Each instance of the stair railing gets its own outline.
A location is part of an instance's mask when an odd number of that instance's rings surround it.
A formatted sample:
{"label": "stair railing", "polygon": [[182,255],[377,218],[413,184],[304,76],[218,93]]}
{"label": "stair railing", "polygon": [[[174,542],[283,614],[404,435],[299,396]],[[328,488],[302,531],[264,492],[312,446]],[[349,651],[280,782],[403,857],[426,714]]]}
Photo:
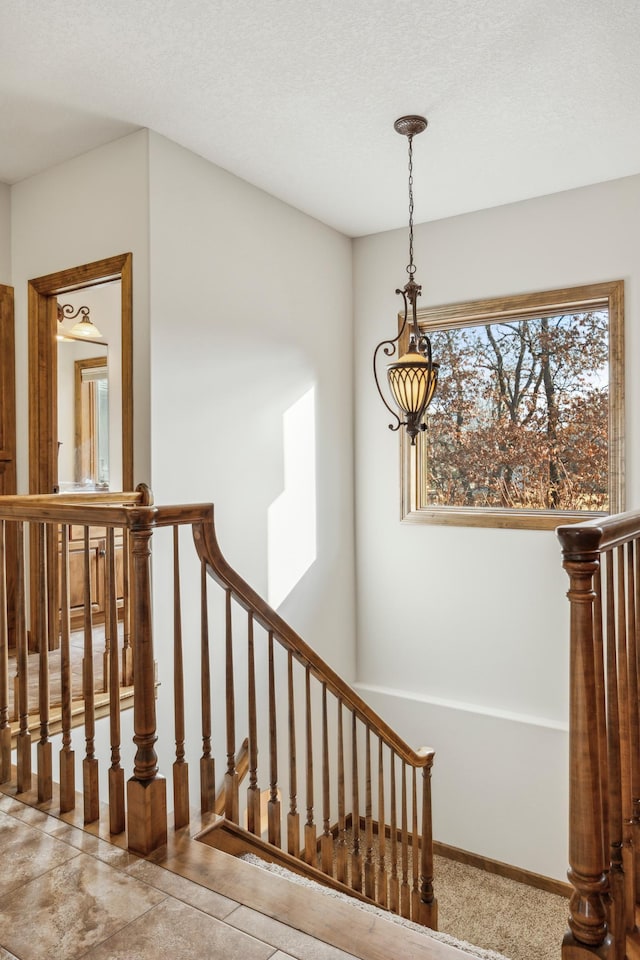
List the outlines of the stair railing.
{"label": "stair railing", "polygon": [[[200,813],[214,822],[223,797],[225,821],[317,873],[371,901],[432,927],[437,927],[437,902],[434,896],[430,784],[433,750],[413,751],[224,560],[216,541],[212,505],[155,506],[146,487],[133,494],[0,497],[0,783],[14,783],[18,794],[32,790],[32,712],[29,696],[37,686],[36,790],[39,803],[50,803],[58,779],[60,812],[72,811],[81,788],[85,824],[100,817],[100,781],[106,758],[97,756],[96,715],[92,681],[93,647],[92,598],[103,589],[109,633],[109,765],[106,771],[110,832],[127,831],[128,848],[145,855],[168,841],[167,787],[157,756],[172,773],[174,829],[186,828],[199,801]],[[73,713],[70,605],[69,532],[80,527],[84,534],[83,712],[84,755],[76,786]],[[116,609],[115,538],[124,543],[131,590],[127,605],[134,692],[132,773],[126,784],[119,689],[122,683],[124,628]],[[61,734],[59,755],[54,759],[50,704],[51,677],[49,643],[36,635],[39,629],[43,638],[60,635]],[[8,711],[9,669],[6,610],[13,603],[16,616],[17,719],[12,726]],[[91,531],[106,530],[105,581],[97,584],[88,555]],[[35,539],[57,546],[58,564],[51,563],[52,548],[38,550],[44,566],[30,584],[24,546]],[[8,598],[5,587],[7,531],[18,540],[16,597]],[[173,743],[158,742],[157,709],[173,717]],[[173,663],[156,678],[154,645],[173,651]],[[237,750],[246,736],[248,784],[241,789]],[[37,590],[37,625],[27,623],[27,591]],[[159,573],[167,590],[152,592],[151,543],[154,547],[154,576]],[[11,765],[11,735],[17,740],[15,770]],[[190,784],[190,769],[199,773],[197,785]]]}
{"label": "stair railing", "polygon": [[570,901],[569,929],[563,943],[563,960],[593,957],[607,957],[624,960],[629,940],[636,937],[635,911],[639,891],[638,872],[640,861],[640,724],[639,712],[640,642],[640,513],[627,513],[580,525],[559,527],[557,532],[563,549],[563,564],[570,579],[570,781],[569,878],[575,890]]}

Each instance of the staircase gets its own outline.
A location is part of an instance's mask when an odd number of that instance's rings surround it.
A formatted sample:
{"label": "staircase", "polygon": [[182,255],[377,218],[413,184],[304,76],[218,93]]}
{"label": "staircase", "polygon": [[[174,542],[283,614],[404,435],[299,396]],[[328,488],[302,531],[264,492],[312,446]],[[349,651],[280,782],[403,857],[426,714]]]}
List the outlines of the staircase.
{"label": "staircase", "polygon": [[[430,782],[433,750],[413,750],[227,565],[216,542],[212,505],[155,506],[147,487],[130,494],[0,498],[0,781],[22,797],[30,792],[34,772],[38,804],[52,804],[54,781],[59,783],[58,813],[76,814],[80,789],[83,824],[96,824],[106,797],[110,836],[125,837],[129,850],[149,857],[191,825],[193,806],[214,825],[217,811],[235,835],[264,846],[271,854],[315,872],[335,887],[435,929],[438,905],[434,896]],[[76,545],[85,539],[83,632],[85,637],[83,743],[73,731],[70,673],[70,533]],[[100,724],[97,719],[92,668],[95,600],[99,592],[109,643],[105,662],[109,683],[109,716]],[[124,784],[129,741],[121,732],[132,723],[119,694],[132,660],[134,697],[132,773]],[[36,715],[29,708],[29,652],[38,654]],[[51,688],[61,687],[60,736],[52,734]],[[17,677],[9,677],[8,622],[15,622]],[[90,545],[98,537],[106,544],[102,574],[94,573]],[[127,577],[119,587],[116,573],[117,544],[124,544]],[[17,692],[17,719],[11,724],[7,695],[12,683]],[[60,645],[59,676],[53,676],[50,646]],[[8,562],[13,573],[14,591],[6,590]],[[17,543],[17,556],[8,559],[7,543]],[[11,737],[16,741],[16,766],[12,768]],[[158,677],[155,650],[163,649]],[[238,744],[246,737],[246,751],[238,756]],[[151,589],[151,548],[156,590]],[[373,845],[378,823],[386,825]],[[170,776],[171,802],[164,774]]]}
{"label": "staircase", "polygon": [[[76,853],[80,850],[95,857],[117,877],[138,876],[158,892],[173,894],[176,909],[190,903],[197,908],[204,923],[208,911],[228,925],[231,933],[240,930],[269,945],[276,956],[309,957],[330,957],[334,960],[380,960],[394,956],[410,957],[414,960],[469,960],[469,954],[464,950],[415,933],[379,917],[374,918],[345,903],[331,902],[329,912],[323,895],[297,886],[223,853],[193,842],[188,827],[170,835],[169,844],[148,857],[156,872],[150,873],[134,856],[124,857],[126,841],[109,833],[108,807],[102,804],[100,820],[85,828],[81,816],[82,802],[78,796],[78,816],[74,814],[55,815],[58,798],[56,785],[52,802],[38,805],[35,778],[34,787],[17,802],[10,787],[0,790],[0,824],[6,817],[5,811],[11,811],[25,831],[25,841],[30,841],[37,827],[49,847],[52,837],[63,837]],[[38,927],[40,950],[44,939],[50,941],[49,957],[59,955],[59,919],[55,907],[44,899],[36,903],[26,876],[5,860],[3,867],[3,884],[15,894],[24,883],[25,899],[30,904],[29,925]],[[13,914],[5,913],[0,903],[0,954],[14,946],[13,934],[24,927],[24,910],[17,905]],[[99,887],[92,888],[93,910],[84,919],[90,937],[100,944],[99,925],[102,901],[106,912],[113,915],[113,904],[109,904],[109,885],[104,891]],[[153,939],[153,952],[143,953],[136,942],[136,957],[171,960],[177,955],[175,941],[165,946],[158,930]],[[96,847],[101,838],[109,841],[110,849]],[[224,910],[216,909],[221,897],[228,899]],[[20,939],[35,947],[26,930]],[[153,932],[153,910],[146,926]],[[122,917],[123,934],[131,919]],[[82,929],[83,917],[72,921]],[[209,890],[214,907],[207,907]],[[202,826],[196,812],[193,823]],[[220,920],[210,921],[219,930]],[[60,903],[63,915],[68,907]]]}
{"label": "staircase", "polygon": [[[327,884],[435,930],[438,904],[434,895],[431,790],[432,749],[413,750],[227,565],[217,544],[212,504],[155,506],[148,488],[131,494],[0,497],[0,789],[94,830],[105,802],[109,837],[132,851],[204,879],[205,863],[223,863],[241,889],[250,866],[229,859],[223,844],[258,845],[270,858],[310,872]],[[640,810],[640,515],[632,513],[559,529],[571,604],[570,835],[571,923],[562,948],[563,960],[640,960],[638,925]],[[74,733],[78,706],[72,702],[71,657],[70,541],[83,544],[83,726]],[[109,644],[104,663],[108,684],[108,716],[99,719],[93,679],[94,599],[99,595]],[[31,652],[37,654],[37,711],[29,710]],[[104,563],[93,567],[90,545],[98,538],[105,543]],[[117,544],[124,545],[125,584],[117,582]],[[132,680],[134,706],[127,711],[121,688]],[[15,640],[16,677],[9,675],[9,640]],[[10,719],[9,686],[16,690],[17,720]],[[51,687],[61,690],[59,709],[51,710]],[[156,649],[163,652],[156,674]],[[48,655],[58,645],[60,657]]]}

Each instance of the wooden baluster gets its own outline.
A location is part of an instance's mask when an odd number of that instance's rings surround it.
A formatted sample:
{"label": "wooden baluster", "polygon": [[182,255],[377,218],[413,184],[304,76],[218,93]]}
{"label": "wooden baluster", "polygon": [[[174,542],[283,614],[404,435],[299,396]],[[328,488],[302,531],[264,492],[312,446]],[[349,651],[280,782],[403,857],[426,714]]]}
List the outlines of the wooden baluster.
{"label": "wooden baluster", "polygon": [[[96,590],[103,590],[105,612],[104,621],[104,632],[103,671],[102,692],[106,693],[109,689],[110,678],[111,674],[110,661],[112,649],[112,625],[108,610],[111,587],[111,575],[110,566],[107,555],[107,548],[108,530],[104,530],[105,537],[104,544],[98,547],[98,554],[103,560],[103,569],[102,584],[96,582]],[[98,576],[100,571],[100,565],[98,565]]]}
{"label": "wooden baluster", "polygon": [[9,671],[8,648],[8,605],[6,559],[6,524],[5,520],[0,520],[0,783],[10,782],[11,776],[11,730],[9,714]]}
{"label": "wooden baluster", "polygon": [[322,683],[322,774],[323,796],[323,834],[321,838],[321,868],[324,873],[333,876],[334,850],[334,840],[331,832],[330,813],[330,781],[329,758],[327,701],[327,693],[326,684]]}
{"label": "wooden baluster", "polygon": [[373,858],[373,835],[371,757],[370,746],[370,728],[366,726],[366,740],[365,744],[366,754],[365,815],[365,868],[364,872],[365,880],[365,895],[371,899],[375,899],[375,872]]}
{"label": "wooden baluster", "polygon": [[438,903],[434,895],[433,880],[434,869],[433,852],[431,777],[434,751],[430,751],[428,761],[423,770],[422,797],[422,808],[421,851],[420,908],[416,919],[421,923],[435,930],[438,929]]}
{"label": "wooden baluster", "polygon": [[396,785],[396,759],[394,751],[390,748],[390,841],[391,874],[389,880],[389,910],[398,914],[400,905],[397,846],[397,808]]}
{"label": "wooden baluster", "polygon": [[47,617],[49,650],[58,649],[60,644],[59,621],[59,612],[60,606],[58,564],[59,550],[58,529],[57,525],[47,524],[46,548],[47,580]]}
{"label": "wooden baluster", "polygon": [[156,738],[155,675],[151,613],[151,595],[150,542],[154,520],[153,508],[139,508],[131,511],[132,565],[132,576],[135,584],[133,592],[134,601],[133,618],[135,624],[134,649],[134,741],[137,747],[134,762],[133,776],[129,779],[127,787],[128,815],[128,846],[135,852],[146,854],[167,842],[167,828],[166,782],[159,773],[155,748]]}
{"label": "wooden baluster", "polygon": [[40,561],[38,571],[38,617],[40,625],[39,644],[38,696],[40,727],[40,736],[37,748],[37,767],[38,799],[40,803],[50,800],[52,796],[52,747],[49,737],[49,719],[50,701],[49,678],[49,634],[47,614],[48,614],[49,577],[46,560],[49,553],[49,541],[51,534],[51,524],[39,523],[38,528],[38,555]]}
{"label": "wooden baluster", "polygon": [[626,604],[625,546],[619,546],[616,550],[616,597],[619,687],[622,791],[623,839],[623,856],[625,887],[625,926],[628,931],[634,930],[635,922],[635,872],[632,841],[632,770],[631,689],[629,672],[628,627]]}
{"label": "wooden baluster", "polygon": [[296,754],[295,711],[293,671],[293,659],[291,651],[288,651],[288,722],[289,744],[289,793],[290,807],[287,819],[287,849],[289,854],[299,857],[300,853],[300,817],[297,811],[297,777]]}
{"label": "wooden baluster", "polygon": [[603,845],[605,853],[609,848],[609,809],[607,755],[606,691],[605,672],[605,662],[602,617],[601,582],[601,572],[599,566],[594,575],[594,590],[593,623],[594,645],[594,670],[597,714],[596,718],[600,755],[602,759],[600,766],[601,781],[600,786],[602,799],[603,821]]}
{"label": "wooden baluster", "polygon": [[362,856],[360,846],[360,819],[359,788],[357,729],[357,717],[352,711],[352,820],[353,848],[351,860],[351,885],[354,890],[362,891]]}
{"label": "wooden baluster", "polygon": [[93,643],[92,602],[90,541],[89,526],[84,526],[84,552],[83,556],[84,566],[83,595],[84,601],[83,612],[84,616],[83,689],[85,720],[85,734],[86,748],[83,766],[84,823],[93,822],[99,818],[98,760],[95,756],[95,701]]}
{"label": "wooden baluster", "polygon": [[[174,825],[177,830],[187,825],[190,819],[189,800],[189,775],[188,764],[185,758],[185,721],[184,676],[181,609],[180,564],[179,555],[179,528],[176,524],[173,528],[173,576],[174,598],[174,714],[176,758],[173,764]],[[125,661],[123,649],[123,665]]]}
{"label": "wooden baluster", "polygon": [[249,784],[247,790],[247,828],[253,835],[260,836],[262,831],[260,793],[257,774],[258,760],[257,714],[254,639],[254,623],[253,614],[249,611],[248,616],[248,721],[249,735],[248,739],[249,761]]}
{"label": "wooden baluster", "polygon": [[344,747],[343,724],[343,702],[338,698],[338,724],[337,728],[338,744],[338,840],[336,852],[336,877],[341,883],[348,884],[348,853],[346,820],[345,787]]}
{"label": "wooden baluster", "polygon": [[636,581],[637,575],[635,559],[634,543],[630,541],[627,545],[627,598],[628,620],[628,672],[630,699],[630,739],[631,777],[631,797],[632,811],[630,828],[634,871],[634,890],[636,901],[640,894],[640,719],[638,699],[639,693],[639,671],[638,667],[639,639],[637,628],[636,589]]}
{"label": "wooden baluster", "polygon": [[314,794],[313,771],[313,739],[310,670],[308,663],[305,669],[306,752],[306,820],[304,833],[305,845],[305,861],[315,867],[317,860],[317,832],[314,820]]}
{"label": "wooden baluster", "polygon": [[[636,654],[635,661],[636,685],[633,692],[634,699],[637,705],[640,700],[640,539],[635,539],[634,544],[634,633]],[[640,899],[640,841],[634,829],[634,852],[636,887],[636,896]],[[640,810],[634,800],[634,826],[640,818]],[[637,755],[634,762],[638,762]]]}
{"label": "wooden baluster", "polygon": [[403,759],[401,767],[401,802],[402,804],[401,849],[402,880],[400,894],[401,901],[400,906],[401,915],[406,918],[410,918],[411,906],[411,891],[408,880],[408,805],[406,777],[406,763]]}
{"label": "wooden baluster", "polygon": [[270,789],[268,805],[268,842],[278,847],[281,847],[281,810],[277,784],[278,780],[277,765],[277,724],[275,682],[274,641],[273,632],[271,630],[268,637],[268,678],[269,700],[269,727],[270,749]]}
{"label": "wooden baluster", "polygon": [[59,756],[60,774],[60,812],[65,813],[75,808],[75,752],[71,747],[72,701],[72,681],[70,639],[71,635],[70,620],[69,538],[70,530],[68,524],[61,527],[60,554],[60,596],[61,636],[61,703],[62,725],[62,744]]}
{"label": "wooden baluster", "polygon": [[570,580],[568,595],[570,603],[570,727],[569,738],[570,768],[570,799],[569,878],[575,889],[570,901],[569,932],[564,936],[563,956],[568,960],[590,952],[596,954],[602,946],[606,951],[607,917],[604,896],[608,886],[602,832],[602,810],[600,756],[597,728],[594,719],[598,717],[595,681],[593,620],[593,578],[598,566],[599,530],[594,529],[565,526],[557,530],[563,550],[563,561]]}
{"label": "wooden baluster", "polygon": [[32,770],[31,765],[31,737],[28,727],[29,706],[28,701],[28,659],[25,600],[24,524],[20,522],[16,524],[17,532],[17,562],[16,609],[17,682],[19,730],[17,742],[17,793],[25,792],[31,789]]}
{"label": "wooden baluster", "polygon": [[377,895],[379,904],[386,909],[388,901],[388,881],[385,858],[386,854],[386,836],[384,763],[382,738],[378,737],[378,744],[378,861]]}
{"label": "wooden baluster", "polygon": [[122,686],[129,686],[133,685],[133,650],[131,642],[131,593],[130,570],[130,544],[129,531],[125,528],[123,532],[123,606],[122,611],[123,633],[122,664]]}
{"label": "wooden baluster", "polygon": [[200,779],[201,813],[213,812],[215,805],[215,761],[211,754],[212,721],[211,714],[211,680],[209,638],[207,593],[207,576],[206,563],[203,559],[201,566],[201,712],[203,753],[200,762]]}
{"label": "wooden baluster", "polygon": [[110,832],[116,835],[125,831],[125,806],[124,771],[121,765],[120,747],[121,743],[120,708],[120,688],[116,581],[115,534],[113,527],[106,530],[106,570],[105,583],[108,589],[106,596],[105,622],[109,623],[111,640],[109,664],[110,714],[110,732],[111,764],[108,774]]}
{"label": "wooden baluster", "polygon": [[411,767],[412,793],[412,813],[411,846],[412,885],[411,894],[411,919],[418,921],[420,910],[420,898],[419,875],[420,853],[420,842],[418,830],[418,808],[417,785],[417,772],[415,767]]}
{"label": "wooden baluster", "polygon": [[[609,880],[611,901],[609,920],[615,945],[616,960],[623,960],[625,953],[625,923],[624,896],[622,798],[619,713],[613,557],[608,551],[603,556],[602,561],[605,567],[606,604],[606,686],[608,777],[607,805],[608,815],[607,822],[610,857]],[[602,629],[602,582],[600,569],[595,573],[594,630],[597,650]]]}
{"label": "wooden baluster", "polygon": [[225,776],[225,817],[235,823],[239,822],[239,777],[236,769],[235,748],[235,698],[232,625],[232,597],[231,590],[227,588],[226,593],[225,618],[226,623],[225,636],[226,664],[226,721],[227,743],[227,768]]}

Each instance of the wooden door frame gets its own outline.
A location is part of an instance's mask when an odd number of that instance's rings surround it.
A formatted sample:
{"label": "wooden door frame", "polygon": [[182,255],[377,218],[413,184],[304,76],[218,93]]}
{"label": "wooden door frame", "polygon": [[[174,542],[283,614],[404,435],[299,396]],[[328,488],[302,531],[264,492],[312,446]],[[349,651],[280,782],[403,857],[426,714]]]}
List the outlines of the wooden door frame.
{"label": "wooden door frame", "polygon": [[[0,284],[0,496],[17,494],[16,441],[15,347],[14,296],[13,287]],[[6,526],[5,547],[7,603],[7,626],[9,647],[14,645],[17,553],[17,544],[15,524],[9,522]]]}
{"label": "wooden door frame", "polygon": [[132,277],[132,253],[127,253],[30,280],[28,284],[29,392],[29,493],[52,493],[57,483],[57,347],[56,343],[57,315],[56,296],[113,280],[121,280],[121,328],[122,398],[122,486],[124,491],[133,489],[133,374]]}
{"label": "wooden door frame", "polygon": [[[28,284],[28,329],[29,419],[29,494],[50,493],[57,489],[58,477],[57,379],[57,297],[62,294],[116,280],[121,280],[121,360],[122,382],[122,489],[133,490],[133,319],[132,296],[132,256],[129,252],[30,280]],[[55,578],[57,566],[57,549],[54,543],[48,542],[46,562],[41,542],[35,529],[31,532],[29,557],[30,577],[30,648],[36,650],[40,648],[40,640],[48,631],[48,647],[58,647],[57,618],[49,612],[47,629],[43,623],[44,614],[38,603],[38,582],[46,567]]]}
{"label": "wooden door frame", "polygon": [[14,288],[0,284],[0,345],[1,355],[0,378],[0,407],[1,411],[0,432],[0,461],[2,465],[0,472],[0,494],[8,495],[17,493],[16,453],[16,439],[15,356],[14,301]]}

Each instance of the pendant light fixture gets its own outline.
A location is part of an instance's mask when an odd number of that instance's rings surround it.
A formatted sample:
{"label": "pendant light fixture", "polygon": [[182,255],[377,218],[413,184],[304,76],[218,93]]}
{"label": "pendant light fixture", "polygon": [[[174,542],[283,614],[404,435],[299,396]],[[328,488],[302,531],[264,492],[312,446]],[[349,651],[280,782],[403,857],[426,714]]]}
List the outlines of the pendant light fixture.
{"label": "pendant light fixture", "polygon": [[[397,422],[389,424],[389,429],[396,431],[404,425],[413,445],[419,432],[426,429],[423,418],[436,390],[439,364],[433,361],[430,339],[419,329],[417,318],[417,299],[421,292],[421,287],[414,279],[416,268],[413,261],[413,215],[414,209],[413,186],[413,137],[426,129],[428,121],[424,117],[412,115],[399,118],[393,128],[408,139],[409,235],[409,262],[406,268],[409,279],[403,288],[395,290],[404,300],[404,318],[398,335],[391,339],[381,341],[376,347],[373,357],[373,367],[375,382],[383,402]],[[387,376],[392,397],[398,408],[400,416],[388,403],[381,389],[377,372],[377,357],[380,350],[388,357],[394,356],[398,344],[406,330],[409,323],[409,339],[407,351],[395,362],[390,363],[387,368]]]}
{"label": "pendant light fixture", "polygon": [[74,310],[73,304],[58,304],[57,313],[58,322],[61,323],[66,319],[72,320],[79,316],[80,318],[69,330],[70,337],[66,339],[73,339],[79,337],[85,339],[97,339],[102,338],[102,334],[90,318],[90,308],[87,306],[81,306]]}

